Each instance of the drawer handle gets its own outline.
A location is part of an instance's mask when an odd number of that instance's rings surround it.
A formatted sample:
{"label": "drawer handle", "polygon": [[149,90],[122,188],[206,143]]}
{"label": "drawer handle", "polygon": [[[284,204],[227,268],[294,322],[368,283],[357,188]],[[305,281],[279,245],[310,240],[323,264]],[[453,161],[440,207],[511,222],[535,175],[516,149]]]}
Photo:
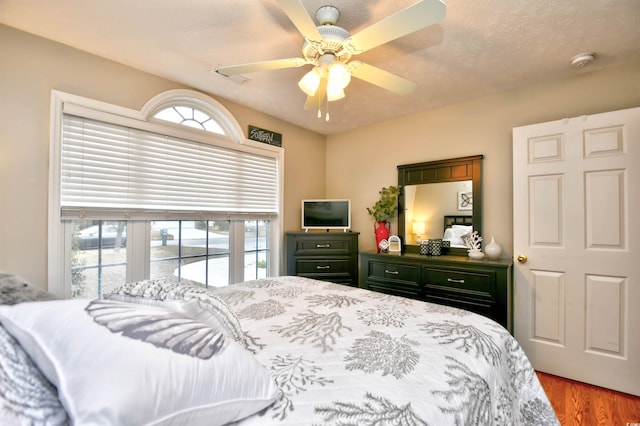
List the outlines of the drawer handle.
{"label": "drawer handle", "polygon": [[464,279],[455,280],[457,279],[455,279],[447,278],[447,281],[453,283],[458,283],[463,284],[465,283]]}
{"label": "drawer handle", "polygon": [[331,247],[330,244],[316,244],[316,248],[329,248]]}
{"label": "drawer handle", "polygon": [[329,266],[323,266],[317,265],[316,268],[318,270],[326,270],[332,268]]}
{"label": "drawer handle", "polygon": [[385,274],[389,274],[398,275],[399,273],[398,271],[394,271],[386,270],[385,268]]}

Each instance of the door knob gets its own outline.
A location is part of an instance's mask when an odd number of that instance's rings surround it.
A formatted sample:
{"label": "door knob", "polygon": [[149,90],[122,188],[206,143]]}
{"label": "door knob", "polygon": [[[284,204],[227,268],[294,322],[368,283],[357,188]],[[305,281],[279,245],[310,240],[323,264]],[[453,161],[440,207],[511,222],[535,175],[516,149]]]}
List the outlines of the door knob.
{"label": "door knob", "polygon": [[527,260],[528,260],[526,255],[521,254],[517,256],[518,263],[519,262],[523,264],[527,262]]}

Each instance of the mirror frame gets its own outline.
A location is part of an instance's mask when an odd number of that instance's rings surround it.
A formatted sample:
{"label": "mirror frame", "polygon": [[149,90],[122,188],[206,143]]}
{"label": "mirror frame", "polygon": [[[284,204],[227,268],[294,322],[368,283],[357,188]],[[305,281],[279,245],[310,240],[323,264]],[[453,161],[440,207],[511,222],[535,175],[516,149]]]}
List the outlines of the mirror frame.
{"label": "mirror frame", "polygon": [[[402,165],[397,166],[399,195],[398,205],[398,234],[401,238],[403,243],[403,251],[409,253],[419,253],[419,245],[406,245],[405,202],[405,195],[404,186],[413,185],[444,182],[450,182],[472,180],[473,202],[472,214],[473,220],[473,229],[482,237],[482,163],[483,155],[472,156]],[[467,248],[451,247],[446,254],[467,256]]]}

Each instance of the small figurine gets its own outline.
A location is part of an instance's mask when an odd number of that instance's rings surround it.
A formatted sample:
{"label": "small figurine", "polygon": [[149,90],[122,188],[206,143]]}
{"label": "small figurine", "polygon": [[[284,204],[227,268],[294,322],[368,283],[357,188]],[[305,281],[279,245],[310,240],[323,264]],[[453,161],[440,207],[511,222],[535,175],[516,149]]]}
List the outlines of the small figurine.
{"label": "small figurine", "polygon": [[474,231],[469,237],[465,239],[465,243],[468,248],[468,255],[473,259],[481,259],[484,257],[484,253],[481,250],[481,245],[482,237],[480,237],[477,231]]}

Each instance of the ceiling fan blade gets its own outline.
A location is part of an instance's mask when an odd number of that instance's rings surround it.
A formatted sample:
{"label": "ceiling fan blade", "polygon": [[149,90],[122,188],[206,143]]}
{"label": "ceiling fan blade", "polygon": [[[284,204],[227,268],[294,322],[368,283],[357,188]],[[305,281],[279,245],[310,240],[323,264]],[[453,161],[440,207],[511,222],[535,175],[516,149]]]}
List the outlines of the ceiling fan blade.
{"label": "ceiling fan blade", "polygon": [[344,41],[344,45],[349,52],[353,54],[358,54],[431,25],[442,20],[445,16],[446,10],[446,6],[442,0],[423,0],[398,12],[366,28]]}
{"label": "ceiling fan blade", "polygon": [[303,37],[309,41],[321,42],[323,38],[317,28],[315,23],[300,0],[276,0],[285,13],[296,27]]}
{"label": "ceiling fan blade", "polygon": [[300,67],[307,64],[307,61],[301,58],[291,58],[287,59],[283,59],[259,62],[235,65],[229,66],[219,67],[211,71],[227,77],[240,74],[247,73],[287,68]]}
{"label": "ceiling fan blade", "polygon": [[384,70],[364,63],[360,61],[352,61],[347,65],[352,76],[360,79],[400,95],[405,95],[411,92],[416,87],[415,83]]}

